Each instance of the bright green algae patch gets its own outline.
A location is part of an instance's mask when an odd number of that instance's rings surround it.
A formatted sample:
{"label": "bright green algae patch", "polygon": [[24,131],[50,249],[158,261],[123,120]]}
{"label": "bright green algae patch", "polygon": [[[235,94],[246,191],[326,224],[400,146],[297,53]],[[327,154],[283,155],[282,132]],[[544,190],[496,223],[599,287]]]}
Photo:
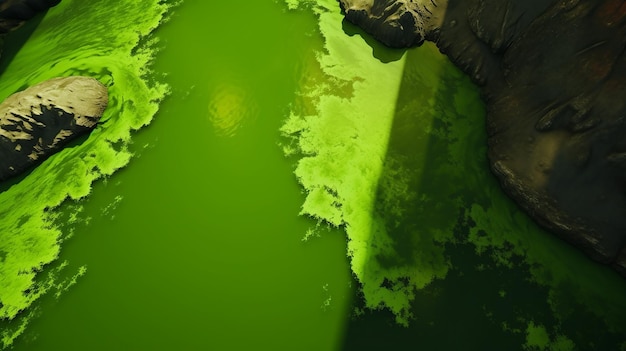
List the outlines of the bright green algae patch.
{"label": "bright green algae patch", "polygon": [[[36,30],[17,54],[0,77],[0,99],[26,87],[54,77],[76,75],[92,76],[108,86],[110,102],[100,125],[82,144],[67,148],[46,161],[21,180],[0,194],[0,317],[4,321],[0,346],[7,347],[22,330],[30,315],[26,310],[39,297],[51,289],[59,290],[64,284],[55,280],[58,272],[42,277],[40,272],[58,257],[62,238],[67,234],[54,225],[55,209],[67,198],[78,200],[88,195],[94,180],[108,176],[128,163],[132,155],[127,148],[132,131],[149,124],[167,90],[164,85],[148,80],[146,67],[150,62],[154,53],[144,40],[159,25],[170,6],[158,0],[94,1],[63,0],[61,4],[50,10]],[[77,275],[84,274],[84,267]]]}
{"label": "bright green algae patch", "polygon": [[[301,94],[281,132],[293,141],[284,149],[287,154],[301,154],[295,173],[307,194],[301,213],[346,230],[353,273],[361,285],[364,309],[356,312],[367,316],[373,308],[392,311],[397,322],[406,326],[418,325],[417,334],[443,326],[451,320],[463,320],[474,334],[498,332],[483,345],[529,350],[618,349],[625,346],[626,283],[612,271],[594,263],[566,244],[540,229],[505,196],[489,171],[486,155],[485,114],[477,89],[431,45],[409,50],[399,59],[399,54],[379,47],[369,39],[354,35],[358,30],[343,23],[336,1],[312,2],[287,1],[292,8],[304,2],[318,14],[320,31],[325,39],[325,49],[312,64],[308,81],[303,83]],[[432,344],[435,348],[460,346],[451,339]]]}
{"label": "bright green algae patch", "polygon": [[[414,291],[423,287],[435,278],[445,276],[447,269],[446,260],[432,250],[431,243],[427,247],[432,264],[419,270],[411,259],[396,265],[388,265],[370,257],[382,255],[394,260],[394,243],[381,216],[380,205],[388,213],[402,216],[403,202],[412,201],[417,194],[412,193],[408,183],[419,173],[419,169],[398,168],[401,164],[392,165],[386,160],[387,148],[404,71],[405,57],[385,64],[371,56],[372,49],[358,36],[347,37],[342,29],[342,18],[334,1],[319,2],[315,10],[318,14],[321,32],[324,36],[326,53],[318,56],[320,68],[318,79],[311,77],[312,85],[303,87],[302,98],[281,130],[284,134],[295,139],[293,144],[286,148],[286,154],[296,151],[306,155],[298,163],[295,174],[308,193],[301,212],[335,226],[344,226],[349,239],[348,249],[353,271],[361,284],[368,307],[374,308],[384,306],[391,309],[402,323],[408,323],[410,302]],[[424,98],[431,100],[438,84],[438,73],[446,63],[445,59],[436,53],[436,49],[431,46],[420,52],[427,58],[419,82],[424,82]],[[424,113],[417,117],[424,131],[430,130],[432,115]],[[378,198],[379,179],[384,179],[385,199],[382,204]],[[391,294],[380,288],[384,284],[390,284]],[[425,144],[428,140],[417,134],[415,139]],[[406,281],[408,271],[415,272]],[[421,261],[423,255],[413,257]]]}
{"label": "bright green algae patch", "polygon": [[[15,350],[251,350],[332,350],[342,338],[346,312],[352,295],[343,232],[336,231],[309,243],[300,242],[301,235],[314,221],[296,215],[304,197],[292,173],[292,164],[276,145],[279,130],[301,74],[300,58],[308,55],[312,46],[319,48],[318,37],[306,33],[316,33],[316,17],[309,13],[286,12],[283,4],[270,0],[244,2],[186,1],[176,8],[169,21],[155,31],[161,48],[152,65],[154,71],[167,73],[163,78],[172,91],[160,105],[157,116],[149,126],[133,134],[130,149],[136,153],[129,165],[104,181],[96,181],[89,196],[81,202],[80,218],[91,220],[72,225],[76,235],[62,244],[60,260],[68,259],[71,267],[86,263],[89,273],[57,302],[50,293],[35,304],[41,312],[14,345]],[[244,122],[238,129],[224,128],[213,118],[214,111]],[[234,93],[234,101],[252,101],[253,111],[241,112],[251,105],[228,108],[225,104]],[[72,214],[72,209],[62,205],[63,216]],[[233,26],[233,17],[222,15],[237,13],[237,25]]]}

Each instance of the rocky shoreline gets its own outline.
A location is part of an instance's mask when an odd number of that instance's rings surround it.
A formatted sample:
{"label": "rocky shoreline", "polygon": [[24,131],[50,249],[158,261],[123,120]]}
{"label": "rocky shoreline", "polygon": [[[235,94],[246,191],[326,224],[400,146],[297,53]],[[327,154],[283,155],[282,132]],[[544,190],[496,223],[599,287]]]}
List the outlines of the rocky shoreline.
{"label": "rocky shoreline", "polygon": [[346,18],[390,47],[407,47],[419,45],[425,40],[431,41],[479,86],[487,106],[488,155],[492,171],[499,180],[505,192],[539,224],[579,248],[596,261],[610,265],[626,278],[626,119],[626,2],[615,0],[339,0]]}

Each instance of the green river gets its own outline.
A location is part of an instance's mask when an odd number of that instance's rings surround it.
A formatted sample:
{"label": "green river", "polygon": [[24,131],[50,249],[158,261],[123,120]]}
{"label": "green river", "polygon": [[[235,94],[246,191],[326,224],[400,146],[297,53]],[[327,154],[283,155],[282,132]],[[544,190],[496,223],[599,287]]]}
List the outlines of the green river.
{"label": "green river", "polygon": [[99,127],[25,175],[0,185],[0,349],[27,350],[590,350],[626,350],[626,281],[539,228],[503,195],[487,167],[484,110],[477,89],[430,44],[403,52],[384,48],[350,24],[343,23],[336,0],[161,1],[157,0],[66,0],[6,38],[0,64],[0,99],[38,82],[57,76],[84,75],[95,77],[109,87],[110,102]]}

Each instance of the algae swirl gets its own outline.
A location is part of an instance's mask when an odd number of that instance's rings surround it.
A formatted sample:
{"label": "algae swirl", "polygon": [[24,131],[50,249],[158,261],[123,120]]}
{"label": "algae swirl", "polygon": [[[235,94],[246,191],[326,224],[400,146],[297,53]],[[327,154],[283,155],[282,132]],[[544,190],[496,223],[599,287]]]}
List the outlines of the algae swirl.
{"label": "algae swirl", "polygon": [[89,1],[66,0],[49,11],[31,36],[0,76],[0,100],[17,91],[53,77],[79,75],[94,77],[109,87],[110,102],[98,128],[82,143],[59,152],[0,194],[0,303],[1,337],[0,348],[9,346],[24,329],[34,312],[28,308],[39,298],[50,291],[59,292],[75,282],[76,277],[85,273],[84,266],[68,281],[58,281],[59,273],[66,265],[60,264],[50,271],[46,268],[59,257],[62,239],[70,234],[61,230],[55,223],[56,208],[67,199],[78,200],[89,195],[92,183],[98,179],[109,176],[128,163],[132,156],[128,149],[133,131],[149,124],[158,109],[159,102],[167,93],[167,87],[150,78],[149,65],[155,53],[155,42],[149,35],[163,20],[173,5],[159,0]]}

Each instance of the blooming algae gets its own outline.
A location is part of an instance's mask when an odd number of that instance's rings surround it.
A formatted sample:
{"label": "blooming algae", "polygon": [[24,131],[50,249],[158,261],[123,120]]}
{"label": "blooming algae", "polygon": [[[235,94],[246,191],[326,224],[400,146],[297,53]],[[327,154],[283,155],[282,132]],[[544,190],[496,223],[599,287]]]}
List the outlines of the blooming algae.
{"label": "blooming algae", "polygon": [[[301,157],[295,174],[309,194],[301,213],[342,228],[348,236],[352,269],[361,286],[364,300],[346,329],[345,350],[363,341],[371,349],[378,342],[386,343],[378,349],[394,349],[392,336],[408,329],[407,345],[434,345],[428,349],[469,349],[471,335],[495,349],[616,349],[624,330],[624,282],[538,229],[503,196],[488,171],[484,153],[483,108],[474,87],[430,45],[402,53],[374,46],[374,55],[366,37],[342,22],[335,0],[305,1],[317,14],[326,49],[303,69],[301,93],[281,131],[293,140],[284,149]],[[171,337],[155,339],[153,344],[181,346],[183,339],[209,337],[231,345],[273,345],[273,349],[288,348],[289,339],[257,326],[282,317],[298,334],[321,338],[302,319],[302,311],[284,312],[301,299],[328,314],[340,308],[339,282],[316,284],[307,260],[289,270],[279,251],[291,252],[293,247],[276,245],[265,235],[284,225],[285,211],[274,217],[267,200],[284,201],[275,192],[289,185],[284,178],[268,188],[269,172],[251,182],[248,174],[281,165],[277,160],[268,161],[259,156],[247,167],[241,159],[226,155],[200,169],[191,156],[183,169],[150,185],[169,185],[162,194],[151,196],[146,212],[163,218],[187,193],[180,184],[168,181],[186,173],[185,183],[213,184],[193,191],[194,198],[215,198],[226,204],[211,204],[214,216],[252,220],[241,232],[249,236],[225,235],[236,239],[222,242],[214,219],[198,206],[189,211],[199,222],[188,220],[182,231],[203,225],[190,241],[150,233],[132,238],[137,248],[149,240],[151,258],[135,267],[139,280],[129,272],[125,288],[153,287],[150,314],[131,313],[132,299],[148,299],[141,293],[103,291],[101,309],[113,310],[96,335],[112,332],[107,323],[129,335],[125,342],[170,333]],[[72,285],[86,268],[57,277],[66,266],[62,261],[45,266],[59,255],[59,242],[70,234],[53,225],[59,213],[52,209],[67,197],[78,199],[89,194],[93,179],[111,174],[129,161],[130,131],[149,122],[167,88],[145,79],[143,66],[153,56],[150,50],[133,50],[139,39],[158,26],[168,7],[156,1],[110,3],[66,1],[51,11],[0,79],[3,95],[56,75],[83,74],[97,77],[109,86],[112,100],[101,127],[80,145],[64,150],[0,195],[2,213],[2,261],[2,313],[9,329],[3,328],[5,345],[21,331],[35,301],[45,290],[55,294]],[[219,94],[198,89],[210,99],[197,99],[203,109],[199,112],[220,138],[199,141],[206,129],[190,135],[184,128],[169,136],[171,154],[178,138],[186,137],[185,146],[219,148],[227,144],[246,155],[273,141],[273,134],[242,148],[241,143],[250,129],[275,129],[272,119],[256,120],[251,116],[264,109],[263,98],[250,105],[246,90],[229,85]],[[178,265],[163,259],[154,242],[160,239],[186,256]],[[166,217],[148,226],[171,225],[176,234],[191,216],[176,215],[178,222]],[[225,178],[236,178],[248,192],[245,196],[233,196]],[[82,216],[79,201],[62,213],[71,222]],[[409,328],[389,327],[380,309],[392,311],[397,321]],[[180,53],[197,40],[190,35],[176,38]],[[359,323],[375,324],[383,320],[376,333],[364,333]],[[164,285],[159,276],[165,266],[169,285],[188,285],[186,290]],[[319,265],[331,271],[338,269],[328,257]],[[176,107],[176,115],[196,113],[191,102],[183,112]],[[314,285],[321,298],[303,293]],[[214,169],[227,169],[218,177],[210,177]],[[199,312],[196,320],[179,310]],[[160,262],[161,266],[144,268],[145,262]],[[107,248],[132,245],[107,242]],[[261,195],[250,202],[253,187]],[[106,347],[124,339],[106,335],[112,339]],[[135,220],[134,212],[119,226]],[[213,241],[198,243],[200,237],[211,237]],[[215,289],[211,278],[220,283],[223,289]],[[195,22],[187,20],[186,25],[196,31]],[[143,332],[132,328],[144,321]],[[136,258],[128,251],[124,263]],[[238,269],[223,269],[225,261]],[[169,208],[158,201],[174,201]],[[92,295],[80,307],[90,306]],[[237,338],[243,333],[250,333],[251,338]],[[132,184],[143,182],[143,173]],[[270,219],[259,227],[260,218]],[[74,317],[75,324],[87,322]],[[292,8],[300,2],[288,1]],[[111,209],[121,201],[116,197]],[[161,328],[149,329],[158,322]]]}
{"label": "blooming algae", "polygon": [[[488,170],[483,106],[476,87],[431,44],[403,52],[385,49],[349,24],[343,23],[336,1],[286,1],[291,8],[304,7],[316,12],[325,45],[308,80],[302,84],[300,95],[281,131],[291,141],[285,147],[285,153],[299,155],[295,174],[307,194],[301,213],[346,231],[352,270],[361,287],[363,302],[356,308],[357,320],[348,330],[345,347],[375,347],[377,341],[359,330],[374,330],[384,333],[385,323],[376,321],[374,310],[390,310],[398,323],[414,329],[413,335],[430,335],[414,342],[440,349],[458,349],[476,343],[480,347],[534,350],[617,349],[626,347],[626,301],[626,283],[613,272],[589,260],[572,248],[539,228],[504,195]],[[450,320],[464,320],[458,338],[443,337],[456,332]],[[391,347],[386,338],[381,347]],[[580,324],[590,324],[582,331]]]}
{"label": "blooming algae", "polygon": [[128,163],[132,156],[127,147],[131,137],[131,132],[149,124],[157,110],[159,102],[167,92],[167,87],[149,78],[148,66],[154,54],[154,43],[148,40],[150,34],[161,22],[171,6],[159,0],[91,1],[65,0],[46,14],[37,28],[8,64],[0,76],[0,100],[24,88],[53,77],[79,75],[94,77],[108,87],[110,100],[100,125],[83,143],[65,149],[47,160],[0,194],[0,313],[2,339],[0,347],[8,347],[24,329],[33,312],[28,308],[46,292],[63,290],[75,282],[76,277],[85,273],[86,268],[82,266],[68,281],[58,281],[59,271],[63,270],[64,264],[57,265],[53,270],[45,270],[59,255],[62,241],[66,235],[55,224],[56,208],[67,199],[79,200],[90,194],[92,182],[100,178],[107,177]]}

